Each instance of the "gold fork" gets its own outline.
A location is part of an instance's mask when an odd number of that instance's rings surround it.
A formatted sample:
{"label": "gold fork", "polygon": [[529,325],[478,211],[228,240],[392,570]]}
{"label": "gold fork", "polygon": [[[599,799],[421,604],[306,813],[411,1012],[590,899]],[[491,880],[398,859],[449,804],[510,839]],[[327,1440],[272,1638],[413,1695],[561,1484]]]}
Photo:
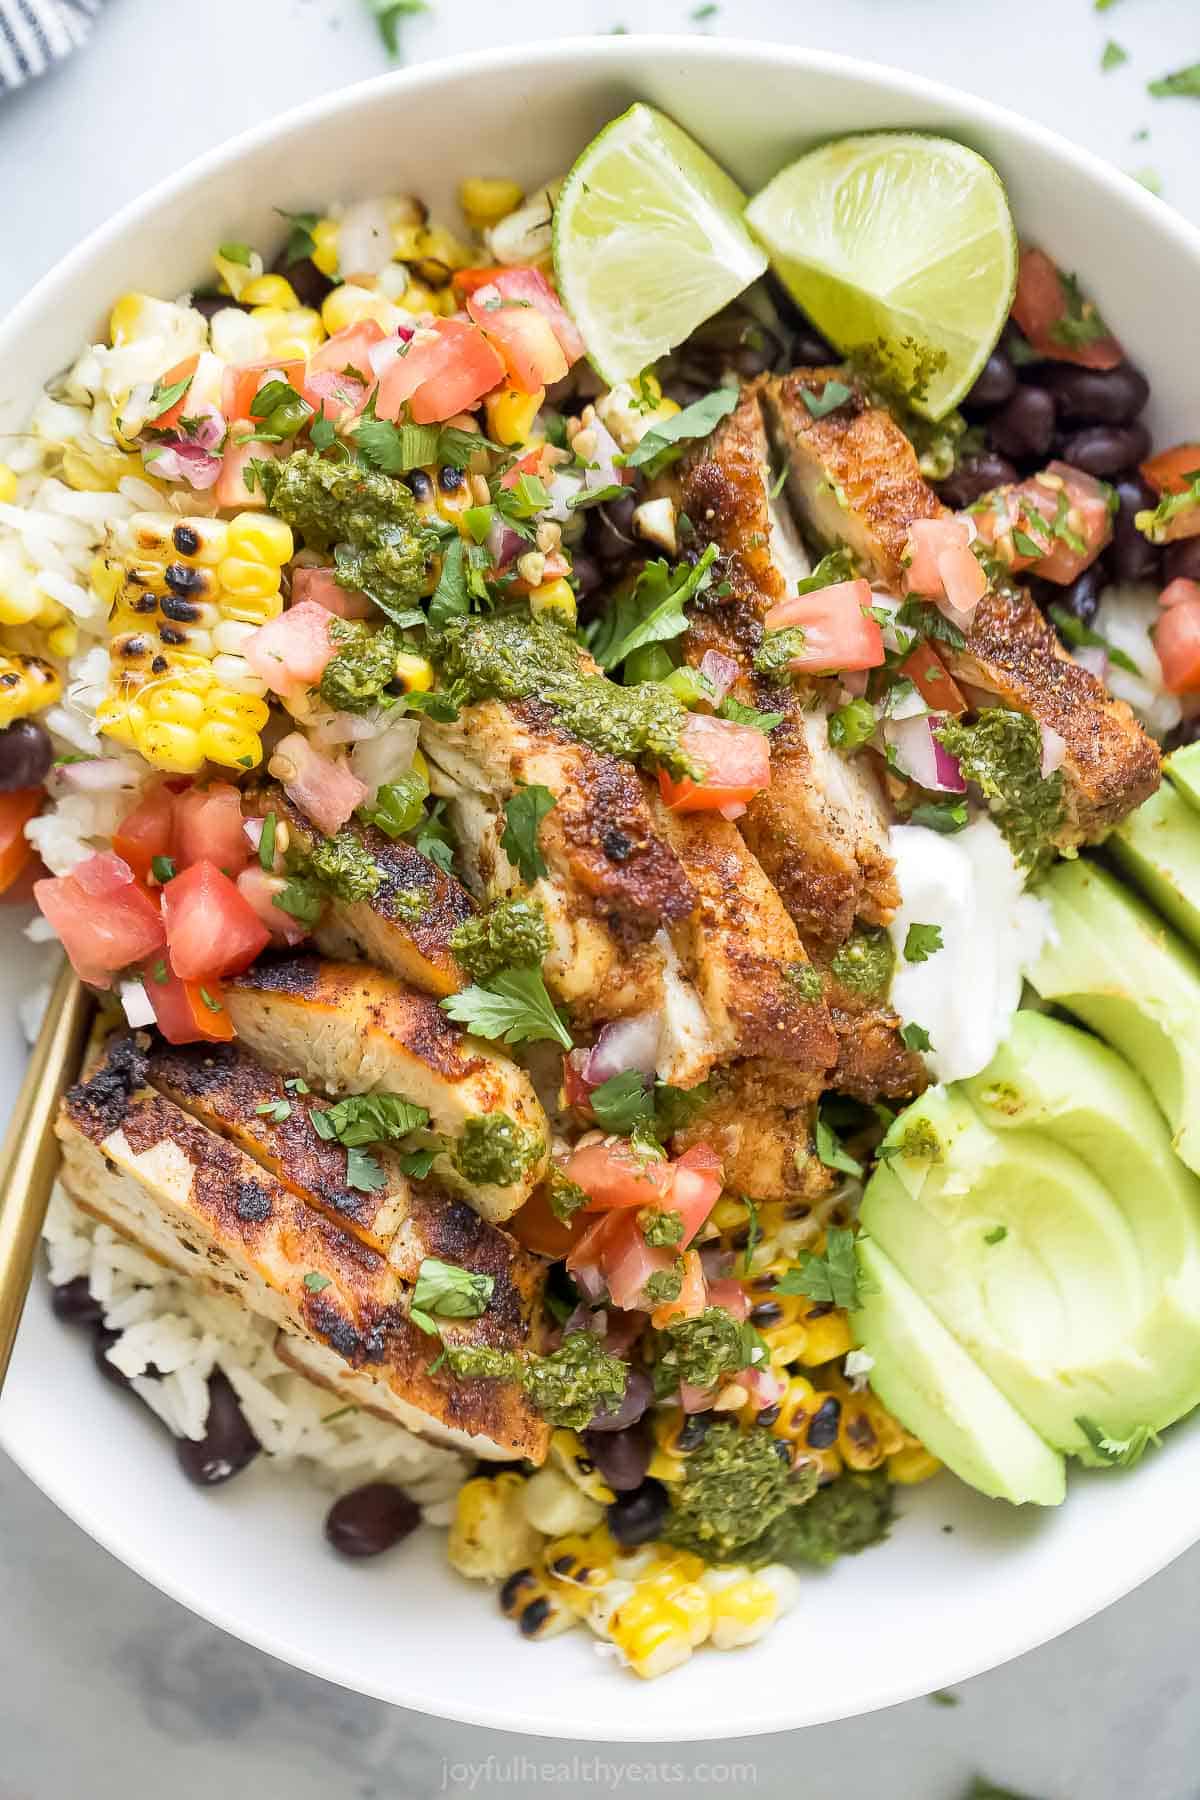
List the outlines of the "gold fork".
{"label": "gold fork", "polygon": [[92,1009],[92,997],[65,961],[51,993],[49,1004],[18,1095],[0,1155],[0,1388],[4,1381],[30,1282],[35,1254],[59,1160],[53,1125],[59,1097],[78,1071]]}

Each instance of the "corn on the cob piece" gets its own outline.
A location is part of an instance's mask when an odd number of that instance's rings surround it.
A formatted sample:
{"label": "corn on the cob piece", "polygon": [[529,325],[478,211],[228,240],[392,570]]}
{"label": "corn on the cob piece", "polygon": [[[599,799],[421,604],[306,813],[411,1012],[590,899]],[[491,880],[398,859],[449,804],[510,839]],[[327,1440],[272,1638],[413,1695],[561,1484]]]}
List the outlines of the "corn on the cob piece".
{"label": "corn on the cob piece", "polygon": [[581,1618],[566,1605],[560,1593],[550,1584],[539,1566],[526,1564],[509,1576],[500,1589],[501,1610],[516,1623],[522,1635],[531,1640],[545,1641],[582,1623]]}
{"label": "corn on the cob piece", "polygon": [[560,1537],[569,1533],[585,1533],[596,1527],[604,1517],[603,1504],[587,1496],[576,1482],[560,1469],[547,1466],[538,1470],[525,1481],[522,1496],[523,1509],[527,1521],[539,1532],[549,1537]]}
{"label": "corn on the cob piece", "polygon": [[929,1453],[919,1441],[906,1434],[909,1439],[904,1448],[887,1458],[887,1473],[889,1481],[901,1485],[914,1485],[929,1479],[940,1471],[942,1464]]}
{"label": "corn on the cob piece", "polygon": [[281,571],[294,549],[290,528],[267,513],[243,513],[228,522],[209,518],[181,518],[166,514],[137,514],[115,533],[93,566],[93,586],[109,603],[111,674],[108,692],[96,712],[103,732],[136,750],[155,767],[174,773],[196,773],[206,760],[230,767],[252,768],[262,760],[261,731],[269,717],[264,684],[240,653],[246,635],[282,610]]}
{"label": "corn on the cob piece", "polygon": [[615,1498],[614,1490],[602,1479],[581,1438],[574,1432],[561,1427],[552,1432],[550,1442],[550,1462],[563,1472],[585,1496],[602,1506],[608,1506]]}
{"label": "corn on the cob piece", "polygon": [[699,1581],[709,1596],[712,1613],[711,1642],[716,1649],[733,1649],[755,1642],[766,1633],[779,1617],[793,1608],[799,1595],[799,1582],[795,1574],[783,1564],[770,1564],[756,1571],[735,1567],[706,1569]]}
{"label": "corn on the cob piece", "polygon": [[525,1478],[515,1471],[504,1471],[493,1477],[475,1477],[465,1483],[457,1495],[454,1519],[450,1529],[447,1551],[449,1562],[460,1573],[472,1579],[501,1580],[536,1559],[543,1541],[542,1535],[527,1521],[523,1505]]}
{"label": "corn on the cob piece", "polygon": [[24,718],[53,704],[61,695],[61,680],[54,668],[38,656],[15,653],[0,653],[0,728],[5,728],[17,719]]}

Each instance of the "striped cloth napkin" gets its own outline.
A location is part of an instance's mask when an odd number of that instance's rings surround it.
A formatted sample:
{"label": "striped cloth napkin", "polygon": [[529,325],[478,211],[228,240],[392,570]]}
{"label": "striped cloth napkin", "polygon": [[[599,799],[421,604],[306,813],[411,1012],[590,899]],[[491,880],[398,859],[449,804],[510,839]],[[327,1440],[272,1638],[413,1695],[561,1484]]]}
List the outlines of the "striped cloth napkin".
{"label": "striped cloth napkin", "polygon": [[0,0],[0,95],[39,75],[86,40],[92,20],[98,12],[101,0]]}

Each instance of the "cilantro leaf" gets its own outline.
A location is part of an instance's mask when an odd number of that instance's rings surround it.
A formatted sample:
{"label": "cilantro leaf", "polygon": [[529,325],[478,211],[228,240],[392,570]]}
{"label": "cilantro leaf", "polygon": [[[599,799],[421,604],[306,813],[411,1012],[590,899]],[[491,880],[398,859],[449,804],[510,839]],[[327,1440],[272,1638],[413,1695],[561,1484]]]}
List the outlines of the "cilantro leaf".
{"label": "cilantro leaf", "polygon": [[269,873],[273,870],[276,839],[277,817],[275,810],[270,810],[263,820],[258,849],[258,858],[260,866],[264,871]]}
{"label": "cilantro leaf", "polygon": [[844,1149],[823,1113],[819,1111],[815,1124],[815,1146],[818,1159],[828,1168],[856,1177],[862,1176],[864,1166]]}
{"label": "cilantro leaf", "polygon": [[933,1049],[932,1041],[927,1030],[916,1022],[910,1022],[902,1027],[900,1034],[903,1044],[912,1051],[929,1052]]}
{"label": "cilantro leaf", "polygon": [[327,1141],[335,1139],[347,1148],[378,1142],[399,1140],[429,1124],[428,1110],[403,1096],[383,1093],[350,1096],[322,1110],[314,1110],[310,1115],[317,1133]]}
{"label": "cilantro leaf", "polygon": [[315,1271],[308,1271],[303,1278],[303,1285],[309,1292],[318,1293],[332,1284],[330,1278]]}
{"label": "cilantro leaf", "polygon": [[374,1192],[386,1185],[387,1177],[378,1162],[365,1152],[357,1148],[350,1148],[347,1154],[347,1184],[361,1192]]}
{"label": "cilantro leaf", "polygon": [[315,884],[300,877],[291,877],[286,883],[283,889],[273,896],[273,904],[303,924],[313,926],[319,921],[324,904],[324,898]]}
{"label": "cilantro leaf", "polygon": [[401,475],[434,461],[437,455],[439,434],[436,427],[397,424],[375,417],[372,409],[368,409],[359,422],[354,438],[355,448],[362,459],[371,467],[388,474]]}
{"label": "cilantro leaf", "polygon": [[470,611],[465,568],[465,544],[461,536],[455,536],[447,545],[443,553],[440,574],[428,607],[428,619],[431,630],[440,631],[452,617],[464,615]]}
{"label": "cilantro leaf", "polygon": [[782,720],[784,716],[781,712],[763,712],[741,703],[731,696],[725,696],[717,710],[717,716],[735,723],[749,726],[768,735]]}
{"label": "cilantro leaf", "polygon": [[926,827],[944,835],[951,835],[963,829],[968,824],[968,809],[965,801],[927,801],[914,806],[909,816],[909,822]]}
{"label": "cilantro leaf", "polygon": [[442,817],[445,804],[443,800],[436,800],[415,833],[414,840],[416,849],[445,873],[449,873],[453,865],[453,845],[449,837],[448,829]]}
{"label": "cilantro leaf", "polygon": [[168,856],[156,855],[151,860],[151,872],[156,882],[164,885],[173,879],[176,872],[175,860]]}
{"label": "cilantro leaf", "polygon": [[491,1299],[495,1284],[495,1276],[471,1270],[427,1256],[420,1265],[412,1293],[411,1306],[427,1314],[436,1314],[448,1318],[478,1318],[485,1310]]}
{"label": "cilantro leaf", "polygon": [[796,594],[803,595],[854,578],[856,571],[855,558],[846,545],[842,544],[828,552],[818,561],[810,575],[797,581]]}
{"label": "cilantro leaf", "polygon": [[937,925],[914,923],[909,926],[905,940],[903,952],[906,961],[915,964],[922,963],[935,953],[943,948],[943,940],[941,928]]}
{"label": "cilantro leaf", "polygon": [[597,1120],[607,1131],[627,1136],[639,1127],[652,1130],[654,1123],[654,1097],[639,1069],[631,1069],[610,1078],[595,1088],[590,1097],[591,1108]]}
{"label": "cilantro leaf", "polygon": [[280,208],[274,208],[277,215],[283,219],[290,229],[283,253],[285,264],[290,265],[311,258],[316,248],[313,232],[319,221],[320,215],[316,212],[289,212]]}
{"label": "cilantro leaf", "polygon": [[292,1108],[291,1103],[285,1099],[266,1100],[255,1108],[256,1115],[267,1118],[271,1123],[283,1123],[291,1116]]}
{"label": "cilantro leaf", "polygon": [[531,968],[514,968],[498,972],[487,985],[476,984],[443,999],[440,1004],[449,1017],[483,1038],[512,1044],[543,1040],[555,1040],[566,1050],[573,1048],[573,1040],[553,1004],[539,971]]}
{"label": "cilantro leaf", "polygon": [[735,409],[740,398],[737,387],[723,388],[713,391],[648,431],[626,459],[626,466],[633,468],[645,468],[647,479],[652,479],[681,454],[676,447],[689,440],[707,437],[720,421]]}
{"label": "cilantro leaf", "polygon": [[645,565],[631,592],[621,595],[594,635],[589,648],[604,670],[613,671],[637,648],[674,639],[688,629],[684,606],[711,583],[710,570],[717,557],[716,546],[710,544],[694,565],[680,564],[673,568],[662,558]]}
{"label": "cilantro leaf", "polygon": [[1049,327],[1049,335],[1055,342],[1067,347],[1079,348],[1109,336],[1108,327],[1094,302],[1085,296],[1074,274],[1059,270],[1058,276],[1065,307],[1064,314]]}
{"label": "cilantro leaf", "polygon": [[816,419],[824,418],[853,397],[853,389],[838,380],[828,380],[819,394],[805,386],[799,389],[806,408],[812,417]]}
{"label": "cilantro leaf", "polygon": [[1158,1447],[1161,1440],[1154,1430],[1146,1426],[1137,1426],[1126,1439],[1116,1439],[1107,1434],[1095,1421],[1085,1416],[1079,1416],[1074,1421],[1086,1438],[1097,1458],[1106,1466],[1128,1468],[1137,1463],[1151,1445]]}
{"label": "cilantro leaf", "polygon": [[148,423],[160,417],[172,407],[183,395],[189,387],[193,378],[191,373],[179,380],[163,388],[160,382],[156,382],[152,390],[148,407],[143,422]]}
{"label": "cilantro leaf", "polygon": [[393,58],[401,57],[400,29],[404,19],[431,11],[428,0],[367,0],[368,6],[375,17],[380,36],[389,55]]}
{"label": "cilantro leaf", "polygon": [[1113,665],[1139,677],[1141,672],[1136,664],[1125,652],[1114,646],[1101,634],[1071,613],[1062,604],[1054,603],[1047,608],[1049,616],[1063,638],[1072,645],[1102,648]]}
{"label": "cilantro leaf", "polygon": [[855,1244],[855,1234],[849,1229],[830,1227],[826,1234],[826,1245],[823,1254],[807,1253],[800,1264],[785,1271],[773,1292],[785,1296],[803,1296],[820,1303],[830,1303],[847,1310],[856,1310],[867,1287],[859,1272]]}
{"label": "cilantro leaf", "polygon": [[556,805],[555,796],[544,786],[533,784],[520,788],[505,804],[506,826],[499,845],[516,865],[523,881],[528,885],[548,873],[547,866],[538,845],[537,835],[540,822]]}
{"label": "cilantro leaf", "polygon": [[420,1180],[427,1177],[438,1153],[430,1148],[401,1154],[398,1159],[400,1169],[407,1177]]}
{"label": "cilantro leaf", "polygon": [[1180,69],[1148,84],[1148,92],[1155,97],[1188,97],[1200,99],[1200,61]]}

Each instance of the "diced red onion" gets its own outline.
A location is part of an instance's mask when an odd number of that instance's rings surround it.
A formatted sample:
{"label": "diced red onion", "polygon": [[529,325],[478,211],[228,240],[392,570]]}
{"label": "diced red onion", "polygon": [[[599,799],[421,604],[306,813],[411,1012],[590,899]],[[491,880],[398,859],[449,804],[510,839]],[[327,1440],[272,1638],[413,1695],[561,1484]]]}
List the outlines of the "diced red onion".
{"label": "diced red onion", "polygon": [[186,432],[176,433],[180,446],[193,447],[208,452],[216,452],[224,441],[227,425],[224,415],[215,407],[210,405],[199,405],[194,414],[189,412],[188,421],[193,428]]}
{"label": "diced red onion", "polygon": [[782,1398],[786,1385],[781,1377],[766,1369],[755,1367],[744,1369],[737,1374],[736,1380],[747,1392],[750,1398],[759,1410],[774,1404]]}
{"label": "diced red onion", "polygon": [[395,246],[387,202],[379,198],[369,198],[349,206],[339,221],[338,240],[338,263],[344,279],[352,280],[358,274],[377,276],[392,261]]}
{"label": "diced red onion", "polygon": [[841,684],[847,694],[854,698],[860,698],[865,697],[867,690],[870,670],[865,669],[852,671],[842,671],[840,677]]}
{"label": "diced red onion", "polygon": [[584,1064],[583,1077],[589,1086],[594,1087],[615,1076],[636,1069],[649,1079],[656,1071],[660,1026],[660,1020],[655,1014],[644,1014],[613,1022],[603,1027]]}
{"label": "diced red onion", "polygon": [[147,472],[156,478],[177,482],[185,482],[195,490],[205,490],[215,485],[222,468],[221,458],[195,445],[185,443],[180,440],[155,446],[155,453],[148,461],[144,456]]}
{"label": "diced red onion", "polygon": [[489,529],[486,540],[486,546],[494,568],[498,571],[503,569],[522,553],[524,542],[520,534],[511,527],[497,514]]}
{"label": "diced red onion", "polygon": [[562,1335],[565,1337],[578,1332],[587,1332],[602,1338],[606,1337],[609,1315],[606,1309],[581,1303],[569,1314],[562,1327]]}
{"label": "diced red onion", "polygon": [[1109,664],[1108,652],[1102,646],[1082,646],[1072,651],[1073,660],[1103,683],[1107,679]]}
{"label": "diced red onion", "polygon": [[104,793],[137,788],[141,783],[141,777],[118,757],[99,757],[60,765],[55,771],[55,778],[63,787],[79,793]]}
{"label": "diced red onion", "polygon": [[252,849],[257,853],[260,843],[265,822],[263,818],[248,818],[243,820],[243,832],[250,844]]}
{"label": "diced red onion", "polygon": [[599,1268],[593,1265],[583,1265],[572,1268],[571,1274],[576,1286],[586,1300],[597,1302],[604,1298],[607,1288],[606,1280]]}
{"label": "diced red onion", "polygon": [[128,1023],[131,1028],[138,1029],[155,1024],[156,1015],[144,984],[141,980],[122,982],[120,988],[121,1003]]}
{"label": "diced red onion", "polygon": [[710,650],[705,653],[699,665],[700,673],[708,679],[714,689],[714,698],[717,704],[723,700],[739,677],[740,671],[739,666],[735,660],[717,651]]}
{"label": "diced red onion", "polygon": [[1041,763],[1041,776],[1045,779],[1061,768],[1066,756],[1067,746],[1065,738],[1051,727],[1044,723],[1040,723],[1042,744]]}
{"label": "diced red onion", "polygon": [[717,1242],[700,1247],[699,1252],[702,1267],[706,1280],[710,1283],[724,1279],[730,1275],[734,1264],[734,1252],[723,1249]]}
{"label": "diced red onion", "polygon": [[895,764],[899,772],[918,785],[931,791],[963,794],[967,788],[958,762],[935,737],[934,731],[944,723],[944,715],[926,714],[918,717],[887,720],[884,727],[885,737],[893,749]]}
{"label": "diced red onion", "polygon": [[713,1392],[712,1388],[701,1388],[685,1382],[681,1382],[679,1391],[681,1407],[685,1413],[692,1414],[708,1411],[712,1406]]}

